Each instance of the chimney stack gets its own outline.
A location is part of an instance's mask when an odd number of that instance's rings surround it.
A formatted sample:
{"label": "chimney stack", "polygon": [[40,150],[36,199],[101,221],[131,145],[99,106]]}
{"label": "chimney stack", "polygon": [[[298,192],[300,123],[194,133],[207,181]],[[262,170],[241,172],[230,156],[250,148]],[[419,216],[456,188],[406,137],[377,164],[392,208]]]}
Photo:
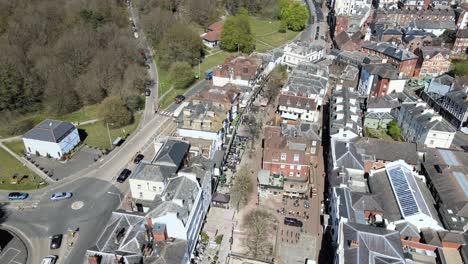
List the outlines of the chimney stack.
{"label": "chimney stack", "polygon": [[157,223],[154,225],[153,232],[154,241],[163,241],[167,240],[168,237],[166,225],[165,224]]}

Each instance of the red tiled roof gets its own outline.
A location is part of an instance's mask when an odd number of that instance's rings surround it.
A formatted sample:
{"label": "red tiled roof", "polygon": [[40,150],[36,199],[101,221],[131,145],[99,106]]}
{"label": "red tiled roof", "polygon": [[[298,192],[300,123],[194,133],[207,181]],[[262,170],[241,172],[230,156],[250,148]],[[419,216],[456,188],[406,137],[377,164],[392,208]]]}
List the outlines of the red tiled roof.
{"label": "red tiled roof", "polygon": [[238,56],[240,57],[231,57],[227,58],[223,64],[217,67],[214,71],[213,76],[229,78],[230,74],[230,69],[233,69],[235,78],[239,77],[243,80],[250,80],[255,78],[255,75],[258,68],[259,64],[256,59],[248,57]]}
{"label": "red tiled roof", "polygon": [[220,31],[210,31],[208,32],[202,36],[203,39],[207,41],[214,42],[214,41],[218,41],[220,37]]}
{"label": "red tiled roof", "polygon": [[290,107],[295,108],[309,110],[315,110],[316,108],[316,104],[315,100],[310,98],[284,94],[281,94],[279,98],[279,105],[282,106]]}
{"label": "red tiled roof", "polygon": [[220,22],[216,22],[214,23],[209,26],[208,25],[208,30],[213,31],[218,31],[220,32],[222,30],[223,26],[224,25]]}
{"label": "red tiled roof", "polygon": [[208,85],[204,88],[204,89],[199,92],[197,96],[193,97],[196,99],[215,102],[220,103],[227,105],[230,105],[240,92],[240,90],[234,85],[228,84],[223,87],[214,86],[212,84]]}

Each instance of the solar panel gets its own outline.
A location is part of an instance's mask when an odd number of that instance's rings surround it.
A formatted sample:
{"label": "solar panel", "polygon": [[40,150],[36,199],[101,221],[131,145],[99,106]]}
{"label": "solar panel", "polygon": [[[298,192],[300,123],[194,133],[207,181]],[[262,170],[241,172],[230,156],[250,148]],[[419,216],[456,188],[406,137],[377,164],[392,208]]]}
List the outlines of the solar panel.
{"label": "solar panel", "polygon": [[414,196],[411,188],[401,167],[394,167],[396,168],[391,168],[387,170],[390,181],[395,194],[399,205],[403,215],[405,217],[413,215],[419,213],[419,209]]}

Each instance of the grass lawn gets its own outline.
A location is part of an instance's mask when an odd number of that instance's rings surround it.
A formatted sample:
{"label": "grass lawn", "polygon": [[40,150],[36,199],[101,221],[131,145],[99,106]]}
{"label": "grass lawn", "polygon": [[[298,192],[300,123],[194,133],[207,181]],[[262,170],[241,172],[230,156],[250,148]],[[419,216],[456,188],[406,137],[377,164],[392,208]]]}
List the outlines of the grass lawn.
{"label": "grass lawn", "polygon": [[[36,189],[39,183],[43,181],[41,177],[32,172],[30,169],[23,165],[6,151],[2,148],[0,148],[0,189],[9,190],[21,190]],[[27,178],[22,179],[19,184],[10,184],[11,176],[16,173],[21,177],[21,176],[27,175]],[[39,186],[43,187],[47,185],[47,182]]]}
{"label": "grass lawn", "polygon": [[[79,126],[78,127],[86,132],[87,136],[84,141],[85,144],[102,149],[107,149],[111,148],[111,144],[109,140],[109,137],[106,124],[100,121],[95,123]],[[125,134],[131,134],[137,127],[141,116],[135,116],[135,119],[133,123],[127,126],[119,128],[110,128],[110,132],[111,140],[115,140],[118,136],[125,136]]]}
{"label": "grass lawn", "polygon": [[23,156],[25,152],[24,145],[22,140],[16,140],[14,141],[6,142],[2,143],[11,150],[20,156]]}
{"label": "grass lawn", "polygon": [[165,92],[169,90],[173,83],[170,77],[169,70],[161,67],[157,63],[158,77],[159,84],[158,91],[158,96],[162,96]]}
{"label": "grass lawn", "polygon": [[[230,56],[234,56],[238,53],[234,52],[229,52],[221,50],[217,50],[213,49],[213,52],[205,57],[202,62],[200,66],[200,78],[204,78],[204,74],[207,70],[223,63],[225,59],[226,58]],[[198,65],[196,65],[193,69],[195,74],[199,73],[198,72]]]}
{"label": "grass lawn", "polygon": [[468,76],[468,60],[453,60],[452,63],[454,66],[453,70],[455,74],[455,75],[460,76]]}
{"label": "grass lawn", "polygon": [[296,32],[289,30],[285,33],[278,32],[280,21],[278,20],[266,20],[259,18],[255,17],[251,17],[251,23],[252,31],[256,39],[256,50],[260,52],[271,50],[273,48],[270,46],[276,47],[280,46],[286,43],[294,38],[300,32]]}
{"label": "grass lawn", "polygon": [[367,128],[365,129],[366,133],[366,136],[374,138],[384,139],[388,140],[392,140],[393,142],[393,138],[389,135],[386,133],[386,129],[375,129]]}
{"label": "grass lawn", "polygon": [[56,119],[64,121],[75,122],[81,122],[98,118],[97,115],[97,111],[98,105],[97,104],[93,105],[85,106],[77,111],[68,114],[62,115],[55,117]]}

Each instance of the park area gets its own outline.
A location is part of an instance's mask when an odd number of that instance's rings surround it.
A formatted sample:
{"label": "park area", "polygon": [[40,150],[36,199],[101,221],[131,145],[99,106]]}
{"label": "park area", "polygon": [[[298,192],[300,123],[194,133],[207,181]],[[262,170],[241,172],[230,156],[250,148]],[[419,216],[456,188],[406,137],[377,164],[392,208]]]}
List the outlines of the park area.
{"label": "park area", "polygon": [[28,168],[22,164],[11,155],[7,151],[0,147],[0,189],[7,190],[26,190],[39,188],[47,185],[47,183],[42,181],[44,180],[34,173]]}

